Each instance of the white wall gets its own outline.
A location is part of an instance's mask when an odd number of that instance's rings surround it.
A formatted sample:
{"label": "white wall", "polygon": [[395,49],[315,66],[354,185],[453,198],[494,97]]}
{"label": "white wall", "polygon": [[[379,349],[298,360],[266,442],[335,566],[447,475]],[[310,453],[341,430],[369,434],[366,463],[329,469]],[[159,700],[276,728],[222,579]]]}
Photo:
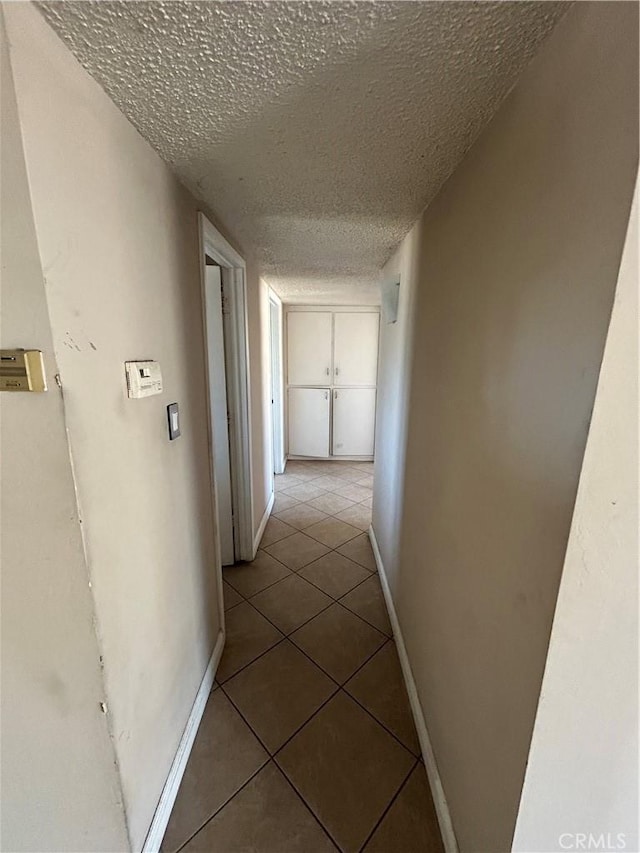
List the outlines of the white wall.
{"label": "white wall", "polygon": [[638,827],[638,322],[638,199],[636,195],[622,261],[565,560],[515,836],[514,850],[532,853],[542,850],[617,849],[640,850]]}
{"label": "white wall", "polygon": [[[635,178],[638,141],[638,10],[635,3],[591,3],[572,6],[487,128],[404,243],[393,264],[414,270],[404,277],[405,296],[413,305],[396,326],[382,325],[382,354],[373,523],[461,851],[504,851],[511,846],[559,584]],[[411,366],[409,394],[399,380],[408,362]]]}
{"label": "white wall", "polygon": [[400,281],[397,319],[395,324],[387,324],[382,313],[380,324],[376,418],[376,445],[374,491],[375,525],[376,540],[388,575],[395,576],[398,570],[405,475],[408,420],[408,404],[411,380],[411,357],[413,340],[416,290],[418,285],[418,250],[420,235],[419,225],[415,225],[407,236],[398,250],[383,269],[381,276],[383,281]]}
{"label": "white wall", "polygon": [[[5,9],[36,231],[46,281],[45,291],[53,335],[53,345],[63,383],[67,423],[94,599],[111,725],[133,848],[141,847],[220,627],[216,587],[211,493],[208,466],[203,339],[198,256],[197,205],[154,152],[78,64],[30,4],[7,4]],[[163,395],[133,402],[126,398],[124,360],[156,358],[163,368]],[[182,434],[178,441],[168,442],[165,405],[176,400],[180,405]],[[51,547],[52,571],[58,569],[64,553]]]}
{"label": "white wall", "polygon": [[268,310],[265,316],[264,293],[265,286],[257,274],[255,265],[248,256],[247,261],[247,294],[249,349],[249,366],[251,385],[251,414],[252,468],[254,531],[255,540],[273,491],[273,481],[271,459],[271,442],[269,430],[270,405],[266,408],[269,392],[269,382],[270,368],[268,357]]}
{"label": "white wall", "polygon": [[43,350],[49,391],[39,394],[3,393],[0,398],[2,429],[0,434],[2,595],[1,672],[2,813],[0,847],[5,851],[123,851],[128,843],[122,796],[107,720],[100,708],[105,692],[94,624],[94,615],[68,449],[62,396],[54,382],[58,366],[48,317],[45,290],[31,206],[7,45],[0,11],[1,93],[1,244],[2,248],[1,339],[2,348],[25,347]]}
{"label": "white wall", "polygon": [[[262,375],[262,416],[261,421],[262,433],[260,437],[262,453],[264,464],[263,468],[265,496],[268,502],[275,486],[273,477],[274,469],[271,388],[270,320],[269,288],[264,280],[260,279],[260,332]],[[266,503],[263,512],[266,508]]]}

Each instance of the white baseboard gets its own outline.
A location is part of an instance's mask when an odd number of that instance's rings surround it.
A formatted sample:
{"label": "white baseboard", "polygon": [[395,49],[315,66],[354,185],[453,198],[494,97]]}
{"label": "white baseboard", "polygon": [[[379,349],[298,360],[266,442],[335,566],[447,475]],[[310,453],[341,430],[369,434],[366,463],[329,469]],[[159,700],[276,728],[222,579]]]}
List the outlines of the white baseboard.
{"label": "white baseboard", "polygon": [[275,492],[272,492],[258,529],[255,535],[253,545],[253,557],[255,557],[267,523],[273,508],[275,500]]}
{"label": "white baseboard", "polygon": [[397,650],[414,719],[434,803],[446,853],[458,853],[458,847],[449,810],[424,716],[402,634],[373,527],[369,527],[369,535],[396,644]]}
{"label": "white baseboard", "polygon": [[142,849],[142,853],[158,853],[178,792],[187,763],[210,692],[213,685],[217,668],[223,651],[225,638],[224,632],[220,631],[206,670],[199,688],[166,781],[149,830]]}

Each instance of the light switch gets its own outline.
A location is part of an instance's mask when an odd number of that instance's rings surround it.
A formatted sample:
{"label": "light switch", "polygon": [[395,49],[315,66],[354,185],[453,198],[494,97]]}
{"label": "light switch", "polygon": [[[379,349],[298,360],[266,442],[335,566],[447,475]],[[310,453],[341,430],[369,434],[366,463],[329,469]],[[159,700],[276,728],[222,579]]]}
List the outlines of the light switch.
{"label": "light switch", "polygon": [[146,397],[162,393],[163,388],[161,371],[159,363],[154,361],[137,361],[125,362],[125,368],[127,381],[128,397],[134,399]]}
{"label": "light switch", "polygon": [[179,413],[179,408],[178,403],[173,403],[167,406],[169,436],[170,440],[173,440],[180,436]]}

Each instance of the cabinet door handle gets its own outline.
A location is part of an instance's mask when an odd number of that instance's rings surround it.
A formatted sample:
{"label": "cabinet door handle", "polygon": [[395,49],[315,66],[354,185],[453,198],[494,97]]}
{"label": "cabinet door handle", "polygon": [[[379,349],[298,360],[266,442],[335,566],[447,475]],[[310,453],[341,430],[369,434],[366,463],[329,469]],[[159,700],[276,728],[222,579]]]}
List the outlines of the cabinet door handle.
{"label": "cabinet door handle", "polygon": [[324,399],[327,400],[328,398],[328,391],[325,391],[324,395]]}
{"label": "cabinet door handle", "polygon": [[337,399],[338,397],[338,391],[336,391],[338,390],[334,391],[334,399]]}
{"label": "cabinet door handle", "polygon": [[326,375],[329,376],[330,374],[330,369],[328,366],[326,369]]}
{"label": "cabinet door handle", "polygon": [[335,372],[336,377],[338,374],[339,376],[339,369],[336,365]]}

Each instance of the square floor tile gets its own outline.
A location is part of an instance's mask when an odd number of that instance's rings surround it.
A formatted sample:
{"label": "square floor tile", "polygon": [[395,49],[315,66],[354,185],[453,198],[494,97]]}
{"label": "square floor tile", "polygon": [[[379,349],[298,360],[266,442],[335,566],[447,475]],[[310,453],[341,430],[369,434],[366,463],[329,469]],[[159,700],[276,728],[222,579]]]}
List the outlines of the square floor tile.
{"label": "square floor tile", "polygon": [[[312,467],[308,467],[308,463],[301,462],[296,464],[296,467],[293,467],[296,463],[288,463],[286,469],[285,474],[292,474],[301,482],[309,482],[321,476],[321,472]],[[297,467],[298,464],[301,467]]]}
{"label": "square floor tile", "polygon": [[363,566],[373,572],[377,569],[374,555],[369,538],[368,533],[364,533],[359,536],[351,540],[336,550],[343,555]]}
{"label": "square floor tile", "polygon": [[282,493],[276,493],[272,514],[276,515],[285,510],[297,505],[299,501],[289,496]]}
{"label": "square floor tile", "polygon": [[326,553],[329,549],[314,539],[301,532],[297,533],[268,547],[267,551],[273,556],[290,568],[296,571]]}
{"label": "square floor tile", "polygon": [[326,514],[318,509],[306,503],[301,502],[290,508],[278,513],[278,517],[289,526],[299,530],[304,529],[326,518]]}
{"label": "square floor tile", "polygon": [[251,598],[251,603],[286,635],[292,632],[331,604],[333,600],[319,589],[296,574],[292,574],[288,577]]}
{"label": "square floor tile", "polygon": [[347,683],[344,688],[367,709],[409,749],[418,757],[420,754],[420,747],[406,690],[401,668],[394,642],[387,642]]}
{"label": "square floor tile", "polygon": [[331,552],[300,570],[299,574],[329,595],[334,599],[338,599],[371,575],[364,567],[336,552]]}
{"label": "square floor tile", "polygon": [[295,533],[296,529],[287,524],[280,519],[272,515],[267,522],[260,545],[263,548]]}
{"label": "square floor tile", "polygon": [[341,488],[335,490],[335,493],[355,502],[360,502],[372,496],[372,489],[367,487],[358,485],[354,483],[348,483]]}
{"label": "square floor tile", "polygon": [[240,603],[244,600],[240,594],[232,587],[223,580],[223,592],[224,608],[225,612],[229,610],[236,605]]}
{"label": "square floor tile", "polygon": [[240,563],[223,569],[223,579],[242,595],[246,598],[251,596],[290,574],[290,570],[272,556],[263,550],[259,550],[254,560],[249,563]]}
{"label": "square floor tile", "polygon": [[345,463],[338,460],[315,460],[313,463],[314,468],[323,475],[334,475],[341,469],[345,467]]}
{"label": "square floor tile", "polygon": [[233,800],[212,819],[183,849],[185,853],[267,853],[329,853],[336,849],[318,823],[277,767],[272,761],[252,779]]}
{"label": "square floor tile", "polygon": [[328,517],[305,529],[307,534],[332,549],[341,545],[358,535],[360,531],[356,528],[348,524],[333,517]]}
{"label": "square floor tile", "polygon": [[365,853],[389,853],[389,851],[402,851],[402,853],[444,853],[444,848],[424,766],[420,762],[412,772],[410,776],[364,849]]}
{"label": "square floor tile", "polygon": [[328,492],[332,492],[334,489],[343,487],[345,483],[341,478],[330,475],[324,475],[314,480],[314,487],[321,488]]}
{"label": "square floor tile", "polygon": [[286,490],[283,493],[299,501],[303,501],[305,502],[316,498],[325,493],[325,490],[318,488],[314,485],[314,481],[309,481],[311,482],[302,483]]}
{"label": "square floor tile", "polygon": [[228,612],[226,618],[226,637],[225,648],[217,672],[217,680],[222,683],[275,644],[283,639],[283,635],[255,609],[248,602],[243,602]]}
{"label": "square floor tile", "polygon": [[291,487],[301,484],[304,481],[293,474],[286,473],[281,475],[276,475],[274,479],[274,488],[276,493],[282,492]]}
{"label": "square floor tile", "polygon": [[210,695],[192,749],[162,844],[163,853],[173,853],[215,813],[268,759],[267,753],[223,692],[219,689]]}
{"label": "square floor tile", "polygon": [[334,515],[350,507],[356,505],[352,501],[333,493],[328,493],[309,502],[310,506],[316,508],[329,515]]}
{"label": "square floor tile", "polygon": [[337,689],[335,683],[290,642],[285,641],[265,654],[225,684],[224,689],[241,712],[253,730],[272,754],[276,751],[294,734]]}
{"label": "square floor tile", "polygon": [[341,512],[336,514],[337,518],[357,528],[361,531],[367,531],[371,525],[372,515],[372,511],[361,503],[355,504],[351,507]]}
{"label": "square floor tile", "polygon": [[356,481],[363,478],[363,474],[361,471],[357,471],[348,467],[343,468],[343,469],[336,472],[335,476],[342,480],[345,484],[358,482]]}
{"label": "square floor tile", "polygon": [[340,603],[346,607],[383,633],[390,637],[392,632],[387,610],[378,575],[369,575],[371,576],[340,599]]}
{"label": "square floor tile", "polygon": [[363,474],[367,473],[374,474],[374,461],[353,461],[349,464],[353,469]]}
{"label": "square floor tile", "polygon": [[[350,853],[359,850],[415,764],[415,758],[342,691],[330,700],[278,754],[276,761],[343,851]],[[394,846],[389,851],[402,849]]]}
{"label": "square floor tile", "polygon": [[338,604],[334,604],[307,623],[291,635],[290,639],[329,675],[342,685],[387,639],[384,635]]}
{"label": "square floor tile", "polygon": [[366,487],[373,488],[374,482],[374,478],[372,474],[364,474],[362,478],[355,481],[357,485],[361,485]]}

